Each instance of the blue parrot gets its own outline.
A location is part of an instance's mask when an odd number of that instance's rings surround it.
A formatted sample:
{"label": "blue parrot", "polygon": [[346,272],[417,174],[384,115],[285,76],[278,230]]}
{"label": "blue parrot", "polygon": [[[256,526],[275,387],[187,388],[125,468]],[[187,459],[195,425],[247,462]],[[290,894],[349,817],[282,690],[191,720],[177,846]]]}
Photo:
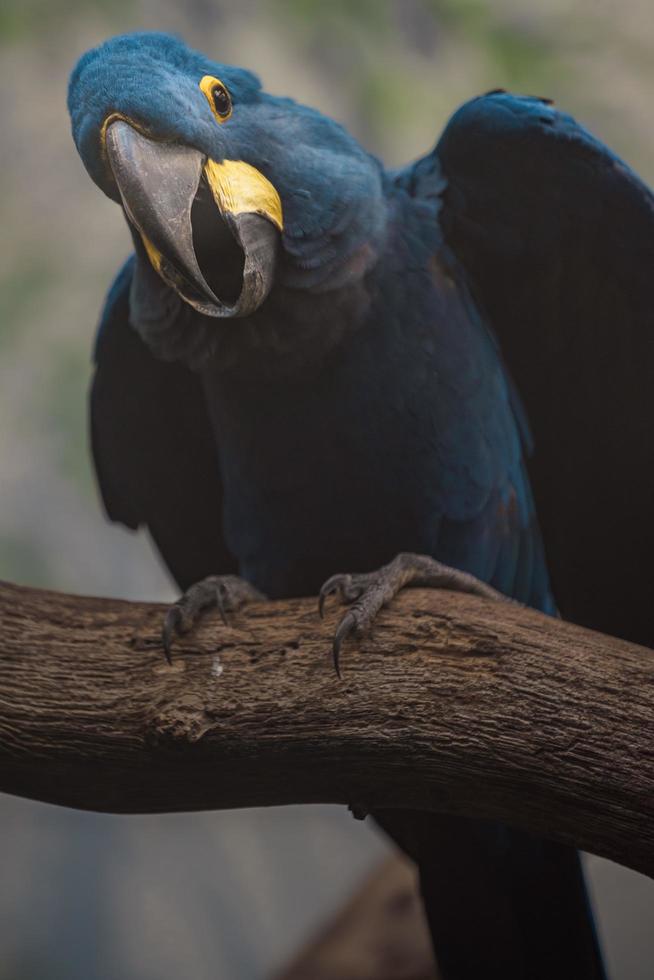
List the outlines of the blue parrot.
{"label": "blue parrot", "polygon": [[[600,608],[617,587],[606,560],[608,543],[622,559],[642,531],[640,522],[622,547],[619,496],[630,457],[652,473],[653,421],[644,391],[626,390],[628,371],[644,379],[653,341],[646,327],[646,279],[654,226],[651,195],[628,167],[569,117],[544,100],[495,91],[471,101],[454,115],[432,153],[390,173],[336,122],[290,99],[268,95],[249,71],[217,63],[164,34],[133,34],[112,39],[81,57],[70,79],[69,103],[74,141],[92,180],[124,210],[134,249],[109,291],[96,341],[90,436],[106,513],[131,528],[146,526],[183,594],[166,616],[166,649],[211,604],[226,612],[257,596],[337,595],[349,605],[336,631],[333,656],[405,585],[420,584],[509,597],[551,614],[558,608],[579,621],[629,636],[629,610]],[[577,852],[490,821],[397,811],[376,816],[416,859],[436,954],[444,980],[489,976],[517,980],[605,977]],[[526,467],[530,466],[556,588],[552,591]],[[645,602],[634,618],[644,643],[652,621]],[[606,445],[615,451],[619,471],[607,473]],[[624,409],[633,395],[642,414]],[[505,360],[528,407],[525,413]],[[537,436],[533,454],[527,416]],[[635,493],[640,504],[650,484]]]}

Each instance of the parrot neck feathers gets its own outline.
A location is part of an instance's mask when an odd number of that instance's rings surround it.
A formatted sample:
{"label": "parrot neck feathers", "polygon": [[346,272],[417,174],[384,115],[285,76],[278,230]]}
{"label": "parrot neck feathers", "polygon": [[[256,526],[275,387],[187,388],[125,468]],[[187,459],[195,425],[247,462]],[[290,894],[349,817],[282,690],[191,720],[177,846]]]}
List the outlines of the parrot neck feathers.
{"label": "parrot neck feathers", "polygon": [[320,291],[277,285],[259,310],[247,317],[222,319],[206,316],[193,309],[162,281],[152,267],[140,242],[135,241],[136,255],[130,291],[130,323],[157,358],[167,361],[179,361],[196,371],[211,362],[217,370],[228,370],[245,361],[250,372],[289,374],[318,362],[350,332],[364,321],[370,305],[370,291],[366,276],[353,274],[352,266],[363,267],[367,257],[356,254],[352,257],[347,276],[342,269],[343,282],[333,278],[334,287]]}

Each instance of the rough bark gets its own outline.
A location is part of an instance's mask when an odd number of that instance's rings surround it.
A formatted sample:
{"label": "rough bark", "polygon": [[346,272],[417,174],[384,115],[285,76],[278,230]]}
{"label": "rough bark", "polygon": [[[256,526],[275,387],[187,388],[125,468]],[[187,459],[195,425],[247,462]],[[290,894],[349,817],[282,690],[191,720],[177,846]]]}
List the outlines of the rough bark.
{"label": "rough bark", "polygon": [[73,807],[129,813],[317,802],[348,803],[364,810],[399,806],[497,818],[607,857],[654,876],[654,655],[651,651],[557,621],[518,607],[445,592],[407,590],[380,617],[372,635],[344,650],[342,682],[335,677],[329,654],[335,614],[320,624],[313,599],[251,605],[225,626],[213,615],[176,647],[174,665],[166,665],[160,646],[162,606],[64,595],[6,585],[0,589],[0,790]]}

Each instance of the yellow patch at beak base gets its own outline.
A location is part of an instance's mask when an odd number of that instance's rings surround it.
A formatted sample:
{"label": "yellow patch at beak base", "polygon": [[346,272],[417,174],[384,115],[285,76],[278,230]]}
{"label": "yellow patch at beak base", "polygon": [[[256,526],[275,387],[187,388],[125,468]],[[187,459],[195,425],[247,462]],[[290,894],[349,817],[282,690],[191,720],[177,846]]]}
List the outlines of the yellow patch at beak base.
{"label": "yellow patch at beak base", "polygon": [[254,167],[242,161],[225,160],[220,164],[208,158],[204,168],[204,173],[216,203],[222,212],[233,214],[256,213],[268,219],[282,232],[283,220],[281,200],[277,191],[270,181]]}

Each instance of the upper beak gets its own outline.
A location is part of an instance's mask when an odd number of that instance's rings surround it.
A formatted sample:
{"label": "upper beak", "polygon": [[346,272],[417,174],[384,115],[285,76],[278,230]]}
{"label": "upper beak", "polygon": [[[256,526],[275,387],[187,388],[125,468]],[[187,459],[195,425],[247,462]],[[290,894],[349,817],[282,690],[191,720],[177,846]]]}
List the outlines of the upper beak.
{"label": "upper beak", "polygon": [[240,161],[213,162],[196,149],[184,145],[150,140],[124,120],[117,119],[107,126],[105,140],[106,152],[128,218],[139,231],[150,260],[160,275],[188,303],[202,313],[217,317],[245,316],[255,311],[267,297],[273,282],[282,222],[281,202],[273,185],[256,169]]}

